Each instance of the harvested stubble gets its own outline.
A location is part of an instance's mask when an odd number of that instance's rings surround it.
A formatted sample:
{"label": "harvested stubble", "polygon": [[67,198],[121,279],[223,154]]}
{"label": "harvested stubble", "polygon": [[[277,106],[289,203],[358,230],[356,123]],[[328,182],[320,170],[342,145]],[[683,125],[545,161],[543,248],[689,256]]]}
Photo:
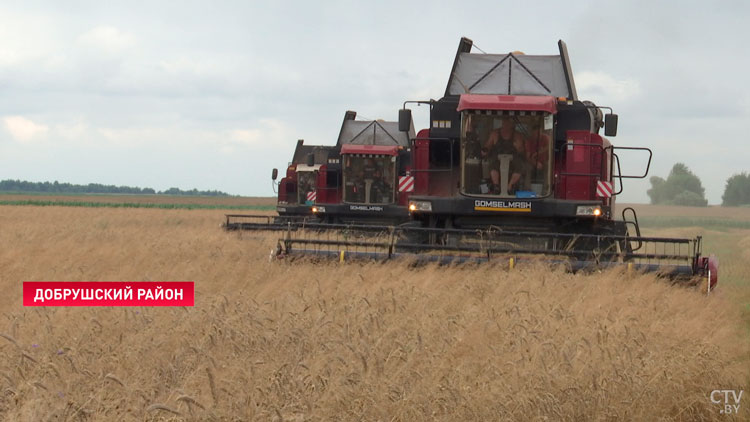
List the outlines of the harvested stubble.
{"label": "harvested stubble", "polygon": [[[707,299],[694,290],[673,287],[646,274],[629,278],[618,272],[577,276],[537,265],[511,272],[494,266],[409,268],[406,264],[324,264],[269,262],[268,255],[276,235],[223,233],[219,228],[221,212],[11,207],[2,216],[1,243],[15,246],[0,251],[0,287],[13,294],[0,298],[4,319],[0,326],[0,413],[9,419],[112,420],[208,419],[273,420],[511,420],[548,418],[552,420],[655,420],[660,418],[726,420],[709,398],[711,389],[742,388],[748,380],[748,348],[738,310],[721,289]],[[196,280],[196,308],[21,308],[19,283],[23,280]]]}

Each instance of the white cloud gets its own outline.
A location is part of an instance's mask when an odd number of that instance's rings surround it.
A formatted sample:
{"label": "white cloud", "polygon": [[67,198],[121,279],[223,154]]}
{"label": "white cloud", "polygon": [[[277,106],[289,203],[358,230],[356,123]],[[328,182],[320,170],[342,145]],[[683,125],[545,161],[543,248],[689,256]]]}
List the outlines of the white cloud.
{"label": "white cloud", "polygon": [[251,145],[256,143],[261,138],[262,134],[260,130],[256,129],[237,129],[229,132],[229,135],[232,141],[236,141],[238,143],[242,143]]}
{"label": "white cloud", "polygon": [[56,22],[48,16],[42,13],[33,13],[14,11],[4,5],[0,7],[0,47],[0,72],[10,67],[22,65],[26,62],[45,58],[50,54],[60,49],[60,35],[55,33]]}
{"label": "white cloud", "polygon": [[228,136],[229,143],[248,146],[259,147],[278,145],[287,141],[291,142],[292,138],[292,130],[276,119],[260,119],[257,126],[253,128],[243,129],[236,129],[229,131]]}
{"label": "white cloud", "polygon": [[746,94],[740,101],[740,105],[743,110],[743,111],[746,116],[750,115],[750,94]]}
{"label": "white cloud", "polygon": [[96,134],[95,138],[100,145],[106,147],[108,146],[120,148],[124,147],[127,148],[142,147],[146,145],[166,147],[176,147],[182,144],[188,139],[189,133],[174,127],[157,127],[153,126],[143,127],[130,127],[99,127],[93,132]]}
{"label": "white cloud", "polygon": [[54,131],[64,138],[70,140],[81,140],[82,137],[84,137],[88,130],[88,126],[86,124],[78,122],[80,123],[64,124],[59,124],[54,127]]}
{"label": "white cloud", "polygon": [[187,128],[175,126],[134,126],[123,127],[89,126],[82,123],[76,123],[55,126],[55,134],[63,136],[79,145],[91,145],[92,142],[100,147],[131,148],[148,148],[164,150],[187,148],[211,148],[223,153],[242,152],[251,155],[294,145],[296,138],[293,130],[276,119],[261,118],[253,126],[228,129]]}
{"label": "white cloud", "polygon": [[7,130],[15,140],[22,142],[29,142],[36,138],[40,138],[44,136],[48,133],[49,129],[46,125],[36,123],[31,120],[21,116],[8,116],[3,118],[3,122]]}
{"label": "white cloud", "polygon": [[198,58],[180,57],[171,58],[160,61],[159,67],[167,73],[171,75],[180,74],[203,75],[217,75],[226,73],[226,69],[223,69],[220,63],[224,64],[214,58],[206,58],[202,59]]}
{"label": "white cloud", "polygon": [[130,47],[135,44],[135,37],[131,34],[124,32],[113,26],[97,26],[81,35],[78,40],[81,44],[99,49],[108,52],[114,53]]}
{"label": "white cloud", "polygon": [[4,47],[0,49],[0,66],[4,67],[8,67],[12,65],[16,65],[22,61],[22,56],[18,50],[11,49],[10,47]]}
{"label": "white cloud", "polygon": [[580,98],[584,99],[593,98],[607,98],[609,101],[621,103],[639,96],[641,92],[639,81],[632,79],[625,79],[619,80],[604,72],[598,72],[584,71],[576,75],[576,87]]}

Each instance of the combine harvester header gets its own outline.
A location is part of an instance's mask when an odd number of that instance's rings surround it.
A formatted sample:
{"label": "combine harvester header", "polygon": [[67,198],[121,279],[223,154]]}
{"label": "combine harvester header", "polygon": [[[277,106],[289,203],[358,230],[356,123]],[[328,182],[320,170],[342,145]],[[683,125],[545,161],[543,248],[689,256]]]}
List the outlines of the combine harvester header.
{"label": "combine harvester header", "polygon": [[[462,262],[505,260],[511,265],[535,257],[563,263],[573,270],[622,266],[636,270],[660,272],[681,280],[704,281],[708,293],[719,277],[716,258],[702,256],[701,237],[689,239],[642,237],[634,208],[624,208],[621,221],[616,219],[615,197],[622,192],[624,179],[647,177],[652,155],[650,148],[614,146],[608,138],[617,135],[618,117],[611,108],[578,99],[566,45],[559,40],[557,55],[494,54],[472,53],[472,40],[461,38],[443,97],[438,100],[409,100],[399,112],[398,128],[405,142],[387,130],[394,143],[387,145],[362,145],[337,143],[339,166],[329,166],[337,177],[321,176],[325,166],[321,166],[317,186],[317,198],[311,209],[318,222],[287,222],[276,252],[279,257],[302,255],[334,255],[340,259],[355,258],[388,259],[407,256],[417,261]],[[414,134],[409,104],[427,105],[430,109],[430,126]],[[618,152],[642,155],[644,170],[638,174],[622,174]]]}

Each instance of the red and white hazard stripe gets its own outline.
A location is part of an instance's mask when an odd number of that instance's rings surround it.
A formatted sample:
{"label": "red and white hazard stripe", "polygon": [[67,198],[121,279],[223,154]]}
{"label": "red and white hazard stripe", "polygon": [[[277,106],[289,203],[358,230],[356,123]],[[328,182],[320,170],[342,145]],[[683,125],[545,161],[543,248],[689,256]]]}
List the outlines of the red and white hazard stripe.
{"label": "red and white hazard stripe", "polygon": [[412,176],[406,175],[408,176],[403,176],[399,177],[399,192],[413,192],[414,188],[414,177]]}
{"label": "red and white hazard stripe", "polygon": [[315,202],[317,197],[316,191],[309,191],[311,192],[307,192],[306,197],[307,201],[310,201]]}
{"label": "red and white hazard stripe", "polygon": [[606,181],[598,181],[597,186],[597,197],[608,198],[612,196],[613,192],[613,183]]}

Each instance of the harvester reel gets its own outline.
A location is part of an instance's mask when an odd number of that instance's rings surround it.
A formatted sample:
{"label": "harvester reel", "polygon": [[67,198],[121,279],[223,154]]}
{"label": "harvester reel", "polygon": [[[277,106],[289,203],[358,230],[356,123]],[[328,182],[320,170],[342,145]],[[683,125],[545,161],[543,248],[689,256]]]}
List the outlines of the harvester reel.
{"label": "harvester reel", "polygon": [[[718,263],[714,257],[701,257],[701,238],[689,239],[645,237],[633,237],[625,235],[505,231],[500,229],[480,230],[426,228],[409,226],[341,225],[286,222],[286,232],[278,241],[272,255],[279,259],[296,256],[312,256],[336,258],[342,261],[353,259],[382,260],[404,258],[417,263],[435,262],[443,264],[452,263],[474,263],[512,259],[513,265],[525,261],[545,259],[557,265],[562,263],[572,271],[610,268],[617,265],[627,265],[629,270],[657,273],[693,284],[700,284],[703,278],[708,278],[707,294],[716,286]],[[636,252],[628,246],[637,241],[642,247]],[[441,241],[429,242],[432,237]]]}

